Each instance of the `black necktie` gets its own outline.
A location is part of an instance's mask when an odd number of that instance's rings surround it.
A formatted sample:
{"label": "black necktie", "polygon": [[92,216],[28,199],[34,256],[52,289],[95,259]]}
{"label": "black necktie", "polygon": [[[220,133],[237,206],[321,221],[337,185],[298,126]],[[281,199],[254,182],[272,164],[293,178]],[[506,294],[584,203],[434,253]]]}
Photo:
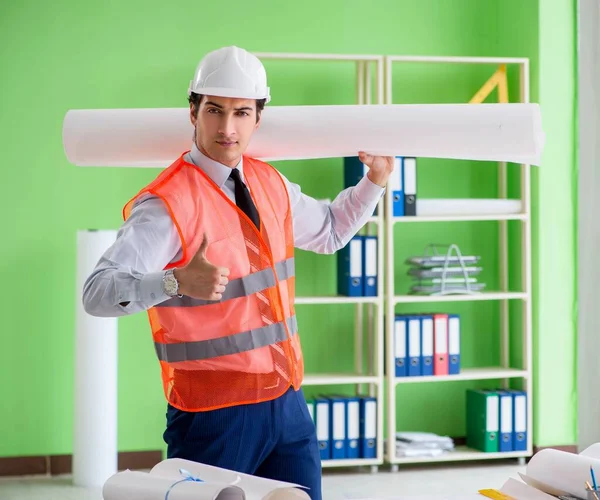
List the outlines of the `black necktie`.
{"label": "black necktie", "polygon": [[234,180],[235,186],[235,196],[236,204],[254,223],[257,228],[260,229],[260,221],[258,212],[247,187],[241,179],[238,168],[233,168],[230,177]]}

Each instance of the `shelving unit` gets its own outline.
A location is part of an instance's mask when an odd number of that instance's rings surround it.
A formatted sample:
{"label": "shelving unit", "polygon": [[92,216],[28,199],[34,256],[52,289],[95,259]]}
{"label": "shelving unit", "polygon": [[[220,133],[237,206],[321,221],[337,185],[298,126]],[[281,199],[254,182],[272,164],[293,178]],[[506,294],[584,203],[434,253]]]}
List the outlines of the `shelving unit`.
{"label": "shelving unit", "polygon": [[[521,212],[502,214],[438,215],[392,217],[392,200],[389,190],[378,206],[377,216],[370,217],[361,234],[378,234],[378,292],[376,297],[344,297],[340,296],[296,297],[296,305],[351,304],[355,305],[355,373],[343,373],[305,374],[304,386],[328,386],[332,385],[355,386],[357,393],[367,386],[369,395],[378,397],[377,425],[378,445],[376,459],[341,460],[323,460],[323,467],[341,467],[370,466],[374,472],[384,462],[390,463],[393,471],[403,464],[518,458],[522,460],[532,454],[532,402],[533,396],[532,361],[531,235],[530,172],[529,165],[520,165]],[[435,457],[397,457],[395,451],[397,389],[408,384],[446,384],[454,382],[500,380],[505,383],[516,378],[522,380],[527,394],[527,416],[528,438],[527,451],[521,452],[485,453],[459,446],[454,452]],[[500,306],[500,344],[501,358],[499,366],[463,368],[458,375],[395,378],[393,348],[384,355],[384,338],[386,346],[393,346],[393,321],[384,321],[384,317],[395,318],[396,308],[409,304],[437,304],[482,301],[497,301]],[[467,295],[423,296],[399,294],[394,285],[395,256],[394,241],[395,231],[402,231],[406,224],[478,222],[498,222],[500,289]],[[529,61],[522,58],[390,56],[366,55],[281,53],[255,53],[261,60],[320,61],[326,64],[354,62],[356,70],[356,104],[392,104],[392,66],[398,63],[412,63],[486,65],[491,68],[502,64],[518,66],[520,79],[520,102],[529,103]],[[509,221],[517,221],[521,227],[522,282],[520,291],[508,291],[508,238],[507,225]],[[509,366],[509,301],[519,301],[522,305],[522,340],[523,366],[517,368]],[[507,197],[507,179],[506,164],[498,163],[499,198]],[[387,418],[387,448],[391,451],[384,454],[384,410]],[[363,355],[367,349],[368,367],[363,367]],[[366,332],[362,327],[366,315]]]}
{"label": "shelving unit", "polygon": [[[373,473],[384,461],[383,439],[384,391],[384,357],[383,344],[384,290],[383,279],[378,279],[377,297],[367,297],[323,296],[319,297],[296,297],[295,304],[299,305],[348,304],[355,304],[355,330],[354,334],[355,372],[348,374],[305,374],[303,386],[323,386],[336,385],[355,386],[357,394],[362,391],[362,386],[368,386],[368,395],[376,397],[378,402],[377,421],[377,458],[371,459],[323,460],[322,467],[345,467],[370,466]],[[301,53],[254,53],[260,60],[313,61],[321,61],[326,64],[345,62],[356,64],[356,103],[367,105],[373,103],[384,104],[384,57],[379,55],[308,54]],[[384,276],[383,240],[384,228],[384,198],[378,204],[377,215],[369,218],[361,233],[366,234],[378,234],[378,276]],[[363,367],[363,357],[365,346],[367,350],[368,367]],[[367,318],[367,329],[363,331],[365,313]],[[296,273],[303,273],[302,269],[298,269]]]}
{"label": "shelving unit", "polygon": [[[518,458],[522,461],[532,454],[532,381],[532,320],[531,287],[531,247],[530,170],[529,165],[521,165],[521,199],[523,213],[500,215],[436,216],[392,217],[392,194],[386,193],[385,239],[386,243],[386,315],[386,346],[393,346],[394,320],[397,306],[406,304],[478,301],[500,301],[501,366],[496,367],[463,369],[459,375],[395,378],[394,348],[388,348],[386,354],[387,395],[386,399],[387,419],[387,450],[385,458],[395,472],[400,464]],[[527,412],[528,442],[526,452],[485,453],[460,446],[453,452],[434,457],[397,457],[395,442],[397,418],[397,390],[399,386],[412,383],[449,383],[455,381],[500,380],[504,383],[515,378],[523,380],[527,395]],[[424,222],[463,222],[467,221],[497,221],[500,247],[500,290],[488,291],[478,294],[434,296],[399,295],[395,287],[396,252],[394,246],[394,234],[407,224],[416,224]],[[520,102],[529,103],[529,64],[526,58],[439,57],[387,56],[385,60],[386,104],[392,104],[392,65],[397,63],[468,64],[483,64],[491,67],[503,64],[518,66],[520,79]],[[508,291],[508,244],[507,221],[520,221],[521,229],[521,271],[522,279],[520,292]],[[522,301],[522,339],[523,367],[515,368],[509,366],[509,349],[510,345],[508,300]],[[499,196],[504,199],[507,195],[506,164],[499,163]]]}

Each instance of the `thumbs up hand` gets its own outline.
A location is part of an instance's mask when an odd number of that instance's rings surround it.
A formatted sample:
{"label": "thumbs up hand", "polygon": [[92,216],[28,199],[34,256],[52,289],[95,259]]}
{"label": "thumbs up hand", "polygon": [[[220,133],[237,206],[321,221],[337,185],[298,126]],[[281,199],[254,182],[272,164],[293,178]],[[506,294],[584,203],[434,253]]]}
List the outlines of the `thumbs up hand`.
{"label": "thumbs up hand", "polygon": [[216,266],[209,262],[206,257],[206,249],[208,245],[208,241],[205,233],[201,246],[197,252],[187,265],[174,271],[174,275],[179,283],[179,293],[197,299],[201,299],[215,301],[221,300],[223,293],[228,282],[229,269],[222,267]]}

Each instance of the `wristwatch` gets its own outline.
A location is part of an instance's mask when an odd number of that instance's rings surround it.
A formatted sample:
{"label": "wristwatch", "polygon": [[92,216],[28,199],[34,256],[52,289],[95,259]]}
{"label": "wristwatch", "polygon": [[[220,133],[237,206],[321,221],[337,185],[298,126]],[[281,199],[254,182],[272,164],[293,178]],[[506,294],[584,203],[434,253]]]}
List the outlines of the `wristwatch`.
{"label": "wristwatch", "polygon": [[174,274],[174,270],[173,268],[166,271],[163,276],[163,289],[164,293],[170,297],[176,297],[174,296],[183,297],[178,293],[179,289],[179,284]]}

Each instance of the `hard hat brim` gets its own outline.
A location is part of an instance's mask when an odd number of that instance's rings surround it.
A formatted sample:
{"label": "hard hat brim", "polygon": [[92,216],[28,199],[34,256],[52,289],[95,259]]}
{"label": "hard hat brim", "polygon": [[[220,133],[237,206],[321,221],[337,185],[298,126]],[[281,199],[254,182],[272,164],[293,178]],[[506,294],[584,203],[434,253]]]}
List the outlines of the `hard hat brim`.
{"label": "hard hat brim", "polygon": [[238,89],[215,87],[211,87],[196,89],[190,87],[188,90],[188,96],[193,92],[198,94],[232,98],[251,99],[266,99],[266,103],[270,101],[270,95],[268,87],[266,93],[256,93],[238,90]]}

